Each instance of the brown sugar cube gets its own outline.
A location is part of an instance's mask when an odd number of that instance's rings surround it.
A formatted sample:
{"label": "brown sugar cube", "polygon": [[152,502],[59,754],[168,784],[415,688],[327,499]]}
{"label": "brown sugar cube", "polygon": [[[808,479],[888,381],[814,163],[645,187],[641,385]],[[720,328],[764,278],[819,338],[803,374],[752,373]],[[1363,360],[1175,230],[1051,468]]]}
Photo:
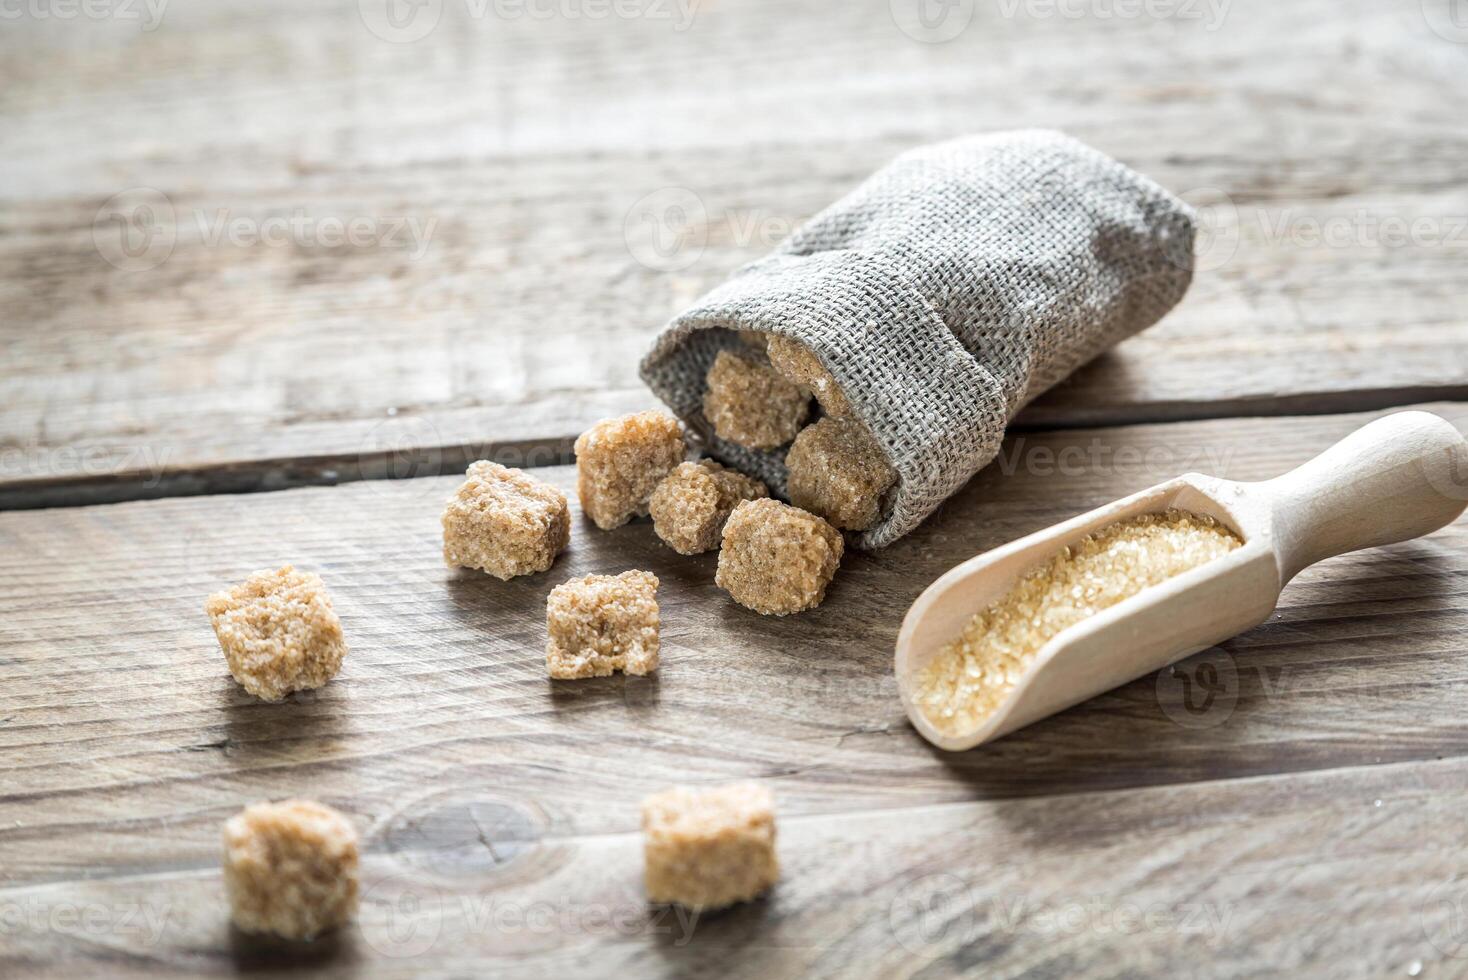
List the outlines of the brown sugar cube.
{"label": "brown sugar cube", "polygon": [[768,340],[768,355],[772,367],[784,377],[806,390],[812,392],[828,416],[845,418],[851,414],[851,407],[836,381],[810,349],[798,341],[781,335],[771,335]]}
{"label": "brown sugar cube", "polygon": [[791,442],[809,415],[809,395],[766,365],[746,356],[723,349],[717,356],[706,377],[707,388],[703,401],[704,414],[719,437],[751,449],[772,449]]}
{"label": "brown sugar cube", "polygon": [[761,482],[710,460],[681,463],[659,485],[649,503],[656,534],[678,553],[685,555],[699,554],[719,547],[724,524],[735,506],[741,501],[768,497],[768,488]]}
{"label": "brown sugar cube", "polygon": [[665,413],[654,410],[601,421],[582,434],[575,443],[578,477],[578,493],[583,511],[604,531],[619,527],[635,516],[646,516],[649,499],[659,482],[684,459],[686,451],[682,429],[677,421]]}
{"label": "brown sugar cube", "polygon": [[736,602],[761,614],[783,616],[813,608],[823,601],[827,587],[839,565],[845,545],[840,533],[819,517],[769,498],[740,503],[725,524],[715,583],[727,591]]}
{"label": "brown sugar cube", "polygon": [[793,504],[820,516],[836,527],[851,530],[864,530],[875,526],[881,518],[883,496],[896,480],[896,474],[880,447],[860,422],[827,417],[804,429],[796,438],[787,454],[788,494]]}
{"label": "brown sugar cube", "polygon": [[775,847],[776,832],[771,792],[755,783],[739,783],[700,792],[686,787],[676,787],[646,798],[642,807],[646,892],[652,903],[675,903],[699,912],[753,899],[775,884],[780,874]]}
{"label": "brown sugar cube", "polygon": [[547,601],[547,664],[550,677],[557,679],[577,679],[610,675],[616,670],[643,676],[659,667],[659,610],[655,595],[660,581],[650,572],[631,570],[616,576],[590,575],[563,583],[551,591]]}
{"label": "brown sugar cube", "polygon": [[358,835],[349,820],[337,810],[305,799],[251,805],[225,823],[223,874],[234,924],[244,932],[273,934],[289,939],[309,939],[352,918],[358,906]]}
{"label": "brown sugar cube", "polygon": [[235,588],[211,595],[204,604],[233,677],[248,692],[266,701],[279,701],[292,692],[320,687],[337,674],[347,649],[340,623],[320,576],[285,566],[275,571],[259,570]]}
{"label": "brown sugar cube", "polygon": [[516,470],[483,459],[468,466],[467,478],[447,504],[442,516],[444,562],[450,565],[481,570],[501,580],[546,571],[570,540],[570,518],[566,496],[558,489]]}

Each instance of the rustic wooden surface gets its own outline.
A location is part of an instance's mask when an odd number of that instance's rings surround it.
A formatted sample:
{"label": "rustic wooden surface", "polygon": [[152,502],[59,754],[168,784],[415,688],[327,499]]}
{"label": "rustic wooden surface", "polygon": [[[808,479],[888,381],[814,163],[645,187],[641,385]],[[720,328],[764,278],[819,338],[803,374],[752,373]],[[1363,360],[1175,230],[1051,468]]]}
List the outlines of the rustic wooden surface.
{"label": "rustic wooden surface", "polygon": [[[1297,579],[1267,625],[976,752],[944,756],[924,744],[903,718],[889,664],[900,615],[929,580],[962,558],[1189,469],[1244,480],[1281,473],[1387,407],[1424,403],[1468,432],[1468,134],[1468,35],[1446,0],[1183,0],[1128,17],[1125,3],[964,0],[927,9],[973,20],[944,44],[903,33],[920,0],[638,0],[611,17],[594,1],[444,0],[437,28],[410,44],[378,38],[380,0],[185,2],[77,6],[42,0],[7,7],[0,28],[0,504],[0,524],[0,976],[293,974],[580,976],[1460,976],[1468,972],[1468,720],[1468,521],[1422,540],[1330,561]],[[570,486],[570,441],[595,418],[652,404],[634,376],[637,357],[660,322],[903,149],[924,141],[1013,126],[1059,126],[1140,168],[1203,209],[1202,268],[1183,306],[1028,408],[1000,458],[925,526],[886,553],[849,556],[825,606],[793,620],[762,619],[731,604],[712,584],[714,558],[678,559],[640,523],[607,535],[577,519],[572,548],[547,575],[505,583],[441,567],[436,514],[463,463],[490,455]],[[310,946],[271,942],[230,931],[218,872],[220,823],[243,803],[301,793],[343,808],[363,831],[365,898],[358,923]],[[699,920],[647,908],[641,893],[637,801],[669,783],[762,779],[777,791],[784,880],[768,899]],[[353,646],[340,678],[275,707],[250,700],[229,679],[201,606],[206,592],[285,560],[322,572]],[[655,677],[552,684],[543,677],[543,596],[568,576],[637,566],[661,576],[665,662]],[[129,256],[113,217],[147,215],[163,238]],[[356,244],[322,240],[329,221],[366,226]]]}
{"label": "rustic wooden surface", "polygon": [[[1468,398],[1468,341],[1460,305],[1468,286],[1468,145],[1460,119],[1468,87],[1468,47],[1433,33],[1449,0],[1163,0],[1176,16],[1063,17],[1027,0],[959,0],[973,21],[947,44],[914,41],[895,24],[921,0],[631,0],[641,17],[497,16],[494,0],[445,0],[438,28],[417,43],[387,43],[370,33],[360,12],[389,0],[173,2],[154,31],[121,19],[10,17],[0,35],[0,333],[7,360],[0,387],[0,506],[265,488],[456,468],[468,457],[538,451],[568,462],[567,441],[599,416],[647,404],[634,364],[657,324],[903,149],[923,141],[1012,126],[1060,126],[1137,166],[1204,208],[1209,234],[1198,284],[1174,317],[1085,370],[1027,412],[1027,423],[1046,426],[1369,409],[1412,399]],[[109,201],[143,188],[165,199],[155,216],[174,244],[155,268],[124,266]],[[332,246],[311,231],[330,219],[367,221],[364,243]],[[301,215],[308,230],[272,245],[251,239],[271,221]],[[650,250],[652,217],[665,236],[690,235],[668,262]],[[537,10],[595,10],[599,0],[526,0]],[[225,221],[243,222],[243,234],[214,237]]]}
{"label": "rustic wooden surface", "polygon": [[[763,976],[869,974],[1095,976],[1302,971],[1316,975],[1458,974],[1468,941],[1451,915],[1468,897],[1462,818],[1468,727],[1460,707],[1468,685],[1468,519],[1425,539],[1326,562],[1295,581],[1271,622],[1158,677],[1148,677],[978,751],[948,756],[927,747],[904,720],[889,667],[900,613],[933,576],[969,555],[1192,467],[1241,480],[1277,475],[1368,420],[1363,414],[1180,423],[1025,434],[926,526],[882,554],[849,556],[825,606],[792,620],[765,619],[734,606],[712,584],[714,558],[680,559],[641,522],[607,534],[574,515],[572,546],[550,573],[505,583],[442,567],[437,516],[453,477],[0,514],[0,972],[187,974],[321,966],[335,972]],[[230,934],[217,868],[219,823],[244,803],[301,793],[349,812],[366,839],[361,923],[305,949]],[[641,898],[637,800],[667,783],[765,779],[777,792],[785,879],[769,899],[693,923],[646,908]],[[288,559],[324,575],[353,647],[339,678],[318,692],[271,706],[249,699],[229,679],[200,604],[206,592]],[[657,676],[551,684],[543,675],[543,597],[569,576],[644,567],[661,576],[664,654]],[[1184,702],[1183,677],[1201,684],[1217,670],[1216,698]],[[1468,404],[1424,405],[1468,428]],[[575,471],[553,466],[539,474],[569,488]]]}

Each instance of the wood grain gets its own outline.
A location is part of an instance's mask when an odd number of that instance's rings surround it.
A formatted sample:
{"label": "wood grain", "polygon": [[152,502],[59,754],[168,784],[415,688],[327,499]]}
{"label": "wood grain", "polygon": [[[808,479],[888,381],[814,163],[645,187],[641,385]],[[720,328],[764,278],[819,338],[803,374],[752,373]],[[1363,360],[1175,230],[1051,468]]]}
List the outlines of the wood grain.
{"label": "wood grain", "polygon": [[[1233,973],[1282,968],[1376,977],[1420,960],[1451,974],[1463,946],[1446,917],[1463,890],[1460,819],[1468,728],[1459,709],[1468,683],[1468,521],[1421,540],[1323,562],[1292,583],[1271,622],[1173,670],[1126,686],[978,751],[948,756],[931,749],[906,725],[889,668],[900,613],[935,575],[971,554],[1190,468],[1245,481],[1279,474],[1368,420],[1360,415],[1213,421],[1025,434],[925,527],[882,554],[848,558],[824,607],[794,619],[765,619],[734,606],[712,584],[713,557],[678,558],[642,523],[604,534],[576,516],[572,547],[548,574],[506,583],[442,568],[436,515],[455,479],[429,478],[0,515],[0,969],[41,972],[189,974],[321,966],[333,972],[720,975],[958,974],[1115,976],[1194,972],[1216,955]],[[362,827],[368,850],[362,925],[303,951],[228,933],[217,871],[219,823],[244,802],[302,794],[342,808]],[[636,801],[666,783],[766,779],[778,795],[785,880],[772,899],[694,924],[691,939],[641,904]],[[321,691],[272,706],[250,700],[228,678],[201,607],[206,592],[285,560],[321,572],[332,591],[352,648],[340,677]],[[664,652],[657,676],[552,684],[543,677],[544,594],[571,575],[631,567],[660,575]],[[1468,429],[1468,404],[1425,405]],[[1130,928],[1132,906],[1157,913],[1150,926]],[[573,471],[547,467],[540,475],[570,487]]]}
{"label": "wood grain", "polygon": [[[0,506],[30,506],[343,481],[398,471],[445,472],[486,451],[557,453],[595,418],[647,405],[635,361],[660,322],[907,146],[978,130],[1037,125],[1062,127],[1131,163],[1203,207],[1210,235],[1195,290],[1168,321],[1098,361],[1026,411],[1024,425],[1051,427],[1223,416],[1344,411],[1468,395],[1468,347],[1459,300],[1468,285],[1468,148],[1457,111],[1468,91],[1468,49],[1432,33],[1419,0],[1234,0],[1220,24],[1190,18],[1030,16],[979,3],[972,23],[948,44],[919,43],[897,29],[887,0],[701,3],[686,24],[673,0],[635,18],[470,16],[479,6],[448,0],[439,28],[416,44],[384,43],[364,28],[357,3],[271,2],[168,6],[156,31],[117,20],[20,18],[0,38],[0,344]],[[141,187],[164,196],[159,222],[176,236],[165,262],[136,272],[120,256],[108,200]],[[682,187],[696,202],[660,229],[690,236],[668,263],[651,252],[647,225]],[[322,241],[323,221],[367,221],[367,238],[353,246]],[[253,242],[251,234],[299,215],[306,227],[275,244]]]}

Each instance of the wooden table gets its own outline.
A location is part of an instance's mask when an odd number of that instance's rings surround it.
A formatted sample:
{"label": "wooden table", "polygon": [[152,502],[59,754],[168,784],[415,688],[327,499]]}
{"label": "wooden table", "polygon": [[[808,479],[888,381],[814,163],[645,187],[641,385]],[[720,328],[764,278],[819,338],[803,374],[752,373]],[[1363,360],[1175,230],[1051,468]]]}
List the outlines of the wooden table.
{"label": "wooden table", "polygon": [[[981,750],[950,757],[927,747],[904,720],[889,665],[900,614],[933,576],[972,554],[1190,468],[1240,480],[1273,476],[1387,409],[1420,405],[1468,427],[1468,33],[1437,0],[958,2],[923,29],[909,0],[641,0],[626,4],[429,2],[390,22],[380,2],[167,4],[19,6],[0,39],[0,771],[0,975],[183,975],[324,970],[332,974],[795,976],[1466,975],[1468,923],[1468,521],[1419,541],[1328,561],[1293,583],[1269,624]],[[847,560],[825,606],[793,620],[761,619],[712,586],[713,557],[678,559],[642,523],[604,535],[576,516],[572,548],[549,574],[504,583],[443,568],[437,514],[465,461],[491,455],[570,488],[569,442],[597,417],[651,405],[634,365],[658,323],[907,146],[976,130],[1059,126],[1140,168],[1204,209],[1203,269],[1182,307],[1028,408],[1002,457],[909,539]],[[303,948],[230,931],[218,868],[220,823],[245,803],[309,795],[349,813],[365,839],[360,923]],[[777,793],[784,880],[768,899],[695,920],[647,908],[641,895],[638,800],[656,788],[760,779]],[[285,560],[321,572],[336,598],[352,651],[336,682],[279,706],[253,701],[229,680],[201,605],[206,593]],[[570,576],[630,567],[660,575],[665,654],[657,676],[549,684],[543,666],[545,592]]]}

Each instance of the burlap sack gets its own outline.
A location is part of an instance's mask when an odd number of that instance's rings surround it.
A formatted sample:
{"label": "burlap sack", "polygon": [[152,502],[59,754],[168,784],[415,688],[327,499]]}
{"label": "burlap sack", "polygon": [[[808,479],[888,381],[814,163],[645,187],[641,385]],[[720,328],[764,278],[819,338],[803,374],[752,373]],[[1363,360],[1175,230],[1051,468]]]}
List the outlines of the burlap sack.
{"label": "burlap sack", "polygon": [[754,452],[715,437],[701,411],[705,374],[719,350],[740,344],[734,331],[763,331],[796,337],[817,354],[899,473],[879,525],[853,538],[858,547],[882,548],[912,530],[997,454],[1007,423],[1023,405],[1108,347],[1154,323],[1179,301],[1191,281],[1194,225],[1191,208],[1150,180],[1062,133],[1020,131],[960,139],[910,150],[811,220],[767,257],[747,265],[667,325],[642,363],[642,377],[657,395],[706,440],[711,455],[759,477],[781,496],[785,485],[784,451]]}

